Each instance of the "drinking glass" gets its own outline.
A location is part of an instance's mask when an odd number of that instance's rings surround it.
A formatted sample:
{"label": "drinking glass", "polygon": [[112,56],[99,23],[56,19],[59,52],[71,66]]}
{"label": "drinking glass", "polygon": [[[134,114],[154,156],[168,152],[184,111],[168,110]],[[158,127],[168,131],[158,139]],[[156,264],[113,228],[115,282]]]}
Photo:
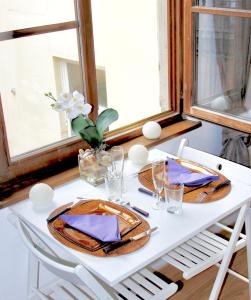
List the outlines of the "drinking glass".
{"label": "drinking glass", "polygon": [[182,212],[182,205],[184,189],[184,184],[166,184],[165,187],[165,195],[167,202],[167,210],[169,213],[176,214],[181,214]]}
{"label": "drinking glass", "polygon": [[113,173],[117,175],[123,177],[124,160],[124,151],[123,147],[119,146],[113,146],[110,151],[112,160],[112,165]]}
{"label": "drinking glass", "polygon": [[154,209],[159,210],[164,209],[165,207],[165,197],[161,197],[161,192],[162,192],[164,187],[165,167],[165,161],[163,160],[157,160],[152,162],[152,175],[153,181],[157,196],[157,200],[155,204],[153,206]]}
{"label": "drinking glass", "polygon": [[105,183],[107,195],[107,199],[110,201],[114,202],[118,202],[122,201],[122,179],[120,175],[118,175],[111,171],[108,171],[105,177]]}

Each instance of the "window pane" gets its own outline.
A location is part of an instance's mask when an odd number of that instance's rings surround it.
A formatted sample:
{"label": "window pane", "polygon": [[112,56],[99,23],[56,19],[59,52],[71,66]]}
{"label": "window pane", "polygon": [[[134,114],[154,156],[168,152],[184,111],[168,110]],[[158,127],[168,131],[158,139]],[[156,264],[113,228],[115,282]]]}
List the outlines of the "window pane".
{"label": "window pane", "polygon": [[0,31],[2,32],[12,30],[32,27],[37,26],[69,21],[75,20],[74,4],[74,0],[52,0],[54,1],[46,0],[39,1],[29,0],[0,0]]}
{"label": "window pane", "polygon": [[119,119],[114,125],[118,127],[122,126],[170,109],[168,98],[168,93],[167,62],[168,58],[167,49],[167,0],[156,1],[158,0],[108,0],[104,1],[100,0],[92,0],[93,23],[94,33],[95,55],[98,83],[98,90],[99,102],[101,106],[106,106],[117,109],[119,113]]}
{"label": "window pane", "polygon": [[210,7],[229,8],[234,9],[251,9],[251,1],[249,0],[194,0],[193,3],[193,5],[203,6]]}
{"label": "window pane", "polygon": [[250,74],[251,48],[251,19],[246,18],[201,14],[195,14],[195,33],[196,39],[194,45],[194,76],[193,99],[195,104],[206,108],[251,120],[251,78]]}
{"label": "window pane", "polygon": [[55,142],[71,136],[71,131],[66,116],[52,110],[50,106],[51,102],[43,93],[50,91],[56,96],[63,92],[72,91],[76,89],[81,91],[81,84],[76,29],[47,34],[43,34],[31,37],[1,42],[0,53],[0,63],[1,67],[0,78],[0,88],[10,152],[11,157]]}

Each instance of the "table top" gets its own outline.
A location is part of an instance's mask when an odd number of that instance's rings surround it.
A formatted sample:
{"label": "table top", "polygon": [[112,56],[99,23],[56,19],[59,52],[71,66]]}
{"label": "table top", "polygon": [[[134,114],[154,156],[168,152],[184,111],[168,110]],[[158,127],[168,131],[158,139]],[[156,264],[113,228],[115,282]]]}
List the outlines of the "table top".
{"label": "table top", "polygon": [[[150,216],[147,220],[151,227],[158,226],[158,231],[152,235],[149,242],[142,248],[130,254],[116,257],[98,257],[76,251],[61,244],[53,238],[48,230],[46,219],[50,212],[57,207],[72,201],[78,196],[97,199],[106,199],[106,194],[104,185],[94,187],[87,183],[79,179],[74,180],[55,188],[54,207],[45,212],[37,213],[32,208],[31,201],[27,199],[10,207],[10,209],[14,214],[18,215],[30,223],[44,235],[53,240],[67,251],[77,261],[83,265],[106,283],[113,286],[130,275],[149,264],[190,238],[219,220],[235,211],[250,200],[251,194],[251,186],[245,184],[238,180],[230,178],[232,181],[232,190],[226,197],[218,201],[205,204],[197,204],[183,203],[183,215],[173,215],[168,213],[164,210],[158,211],[151,209],[155,199],[147,195],[138,192],[139,183],[137,177],[126,176],[140,169],[133,165],[130,161],[126,161],[125,166],[125,180],[126,192],[124,195],[124,200],[130,200],[132,204],[141,208],[149,212]],[[156,149],[150,150],[149,161],[157,158],[166,158],[166,153]]]}

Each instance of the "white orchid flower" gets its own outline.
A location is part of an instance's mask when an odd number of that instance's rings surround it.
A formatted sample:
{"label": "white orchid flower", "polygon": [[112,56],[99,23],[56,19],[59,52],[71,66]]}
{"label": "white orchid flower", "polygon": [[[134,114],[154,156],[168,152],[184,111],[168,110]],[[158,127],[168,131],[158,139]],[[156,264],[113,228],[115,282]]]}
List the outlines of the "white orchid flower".
{"label": "white orchid flower", "polygon": [[61,111],[65,111],[67,114],[69,119],[73,119],[77,117],[82,114],[85,116],[89,116],[88,115],[91,111],[92,107],[90,104],[86,103],[85,104],[85,100],[84,96],[77,91],[74,91],[73,94],[69,93],[65,93],[61,94],[59,98],[51,105],[54,110],[61,112]]}
{"label": "white orchid flower", "polygon": [[72,95],[72,99],[77,102],[77,101],[80,102],[84,103],[86,102],[85,99],[84,95],[83,95],[77,91],[74,91]]}

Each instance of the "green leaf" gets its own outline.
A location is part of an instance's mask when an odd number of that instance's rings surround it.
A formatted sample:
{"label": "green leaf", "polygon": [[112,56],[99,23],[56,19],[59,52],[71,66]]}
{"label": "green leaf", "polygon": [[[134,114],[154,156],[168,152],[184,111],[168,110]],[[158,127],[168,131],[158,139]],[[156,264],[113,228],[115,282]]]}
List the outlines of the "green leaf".
{"label": "green leaf", "polygon": [[83,140],[85,140],[91,147],[95,149],[96,148],[100,147],[100,146],[102,143],[102,139],[99,134],[97,130],[96,126],[90,126],[88,127],[83,129],[79,131],[79,134]]}
{"label": "green leaf", "polygon": [[109,126],[112,123],[118,119],[118,112],[115,110],[110,108],[105,110],[97,117],[96,124],[97,130],[101,138],[103,138],[103,135],[105,131]]}
{"label": "green leaf", "polygon": [[92,120],[88,118],[86,118],[82,115],[79,116],[71,121],[71,125],[74,132],[74,133],[78,135],[80,131],[90,126],[94,126],[94,124]]}

